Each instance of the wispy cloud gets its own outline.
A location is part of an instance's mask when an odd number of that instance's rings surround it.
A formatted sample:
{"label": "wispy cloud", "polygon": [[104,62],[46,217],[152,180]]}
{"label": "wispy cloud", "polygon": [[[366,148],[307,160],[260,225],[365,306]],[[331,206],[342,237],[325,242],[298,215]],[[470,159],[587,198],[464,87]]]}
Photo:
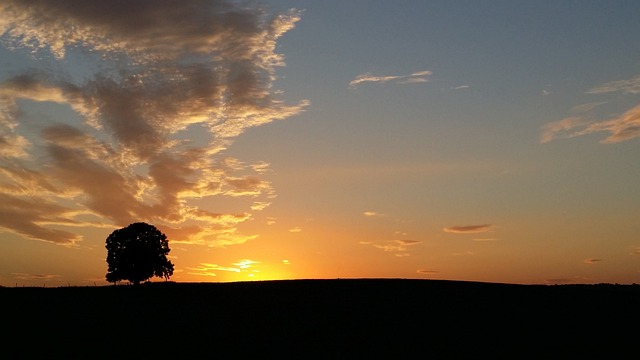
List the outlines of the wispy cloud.
{"label": "wispy cloud", "polygon": [[602,101],[600,102],[594,102],[582,104],[575,106],[571,108],[570,112],[576,114],[582,114],[591,112],[593,110],[599,106],[604,104],[607,103]]}
{"label": "wispy cloud", "polygon": [[588,94],[599,94],[616,92],[620,92],[628,94],[640,94],[640,76],[637,76],[631,79],[611,81],[601,85],[593,88],[587,91]]}
{"label": "wispy cloud", "polygon": [[429,81],[429,76],[431,76],[433,72],[425,70],[423,71],[415,72],[409,75],[399,75],[395,76],[387,75],[374,75],[370,73],[367,73],[359,75],[349,83],[349,88],[356,88],[364,83],[380,83],[395,82],[401,84],[420,83]]}
{"label": "wispy cloud", "polygon": [[377,212],[375,211],[364,211],[363,214],[366,217],[383,217],[386,215]]}
{"label": "wispy cloud", "polygon": [[595,263],[603,261],[603,259],[595,258],[588,258],[583,261],[583,262],[587,264],[595,264]]}
{"label": "wispy cloud", "polygon": [[217,276],[216,272],[228,272],[239,273],[247,271],[257,266],[260,262],[255,261],[248,259],[242,259],[229,266],[221,266],[217,264],[207,263],[202,263],[197,267],[187,268],[187,274],[191,275],[211,277]]}
{"label": "wispy cloud", "polygon": [[42,281],[46,282],[55,280],[61,277],[59,275],[49,274],[39,274],[17,273],[11,273],[12,277],[16,280],[29,281]]}
{"label": "wispy cloud", "polygon": [[475,225],[455,226],[447,227],[443,228],[443,231],[450,233],[462,234],[469,233],[478,233],[490,231],[492,226],[491,224],[481,224],[479,225]]}
{"label": "wispy cloud", "polygon": [[[640,104],[633,107],[622,114],[617,114],[606,120],[594,120],[589,116],[589,112],[598,106],[607,103],[600,101],[579,105],[571,109],[572,113],[577,114],[557,121],[548,123],[541,127],[540,143],[547,143],[557,139],[571,138],[601,132],[609,133],[609,135],[599,142],[606,144],[611,144],[625,141],[640,137]],[[640,94],[640,76],[631,79],[612,81],[588,90],[586,94],[602,94],[619,92],[625,94]]]}
{"label": "wispy cloud", "polygon": [[602,132],[608,132],[609,136],[599,142],[606,144],[612,144],[640,137],[640,105],[637,105],[621,115],[602,121],[591,122],[586,118],[579,116],[570,117],[554,122],[548,123],[542,127],[540,142],[547,143],[555,139],[570,138],[590,134]]}
{"label": "wispy cloud", "polygon": [[577,127],[585,126],[586,120],[578,116],[568,117],[558,121],[545,124],[542,128],[540,140],[541,143],[547,143],[555,139],[560,138],[566,138],[576,136],[571,134],[571,130]]}
{"label": "wispy cloud", "polygon": [[[42,69],[61,69],[73,73],[64,60],[75,48],[86,49],[83,60],[89,70],[80,81],[67,74],[47,71],[21,73],[0,83],[0,197],[4,205],[0,211],[0,228],[30,238],[69,246],[82,239],[72,231],[49,228],[48,224],[78,227],[80,217],[94,219],[90,226],[124,226],[137,220],[155,223],[174,241],[218,246],[241,243],[255,236],[239,234],[236,225],[251,218],[253,212],[263,210],[275,195],[270,183],[259,176],[269,169],[267,163],[246,164],[220,154],[235,138],[251,127],[290,117],[303,111],[307,101],[289,105],[281,101],[272,86],[276,78],[276,68],[284,65],[283,56],[275,52],[277,40],[301,18],[296,10],[269,17],[262,10],[239,5],[232,1],[196,1],[144,0],[133,2],[99,2],[79,0],[39,1],[6,0],[0,8],[0,36],[14,48],[52,53],[55,64],[43,63]],[[229,214],[215,212],[204,204],[205,199],[220,195],[257,198],[253,206],[244,212]],[[52,115],[45,121],[24,121],[23,111],[31,102],[50,106]],[[72,109],[80,121],[55,116],[58,109]],[[195,132],[207,139],[198,142],[188,135]]]}
{"label": "wispy cloud", "polygon": [[416,273],[427,275],[432,275],[439,274],[439,271],[429,270],[420,269],[416,271],[418,272]]}
{"label": "wispy cloud", "polygon": [[373,242],[360,242],[360,244],[366,245],[370,245],[376,248],[381,249],[386,252],[392,252],[396,256],[400,257],[409,255],[407,252],[409,247],[416,245],[421,243],[421,241],[411,240],[389,240],[391,241]]}

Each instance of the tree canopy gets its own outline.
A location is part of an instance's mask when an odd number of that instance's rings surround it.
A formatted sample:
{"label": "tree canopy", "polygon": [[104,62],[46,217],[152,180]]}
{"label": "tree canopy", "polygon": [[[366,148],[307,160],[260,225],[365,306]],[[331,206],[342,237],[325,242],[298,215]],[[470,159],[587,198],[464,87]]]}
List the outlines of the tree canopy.
{"label": "tree canopy", "polygon": [[126,280],[136,285],[155,276],[167,279],[173,274],[174,266],[166,257],[170,251],[167,237],[154,226],[143,222],[138,222],[114,231],[107,237],[106,242],[108,271],[105,278],[109,282],[114,282]]}

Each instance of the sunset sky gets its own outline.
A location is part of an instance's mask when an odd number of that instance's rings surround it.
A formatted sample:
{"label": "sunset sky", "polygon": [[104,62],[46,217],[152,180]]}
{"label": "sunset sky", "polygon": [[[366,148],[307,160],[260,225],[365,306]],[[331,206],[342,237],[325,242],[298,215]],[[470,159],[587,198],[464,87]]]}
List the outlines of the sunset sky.
{"label": "sunset sky", "polygon": [[278,279],[339,278],[411,278],[535,284],[594,283],[640,283],[640,1],[376,1],[372,0],[272,1],[145,0],[133,1],[42,0],[0,0],[0,286],[106,285],[106,238],[111,232],[135,222],[151,223],[168,236],[175,273],[170,279],[177,282],[216,282]]}

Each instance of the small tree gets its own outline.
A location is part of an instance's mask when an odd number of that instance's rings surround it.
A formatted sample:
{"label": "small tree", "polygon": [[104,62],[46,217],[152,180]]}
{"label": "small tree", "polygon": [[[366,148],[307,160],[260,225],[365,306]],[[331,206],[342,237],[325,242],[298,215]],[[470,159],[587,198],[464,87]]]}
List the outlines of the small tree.
{"label": "small tree", "polygon": [[166,257],[170,251],[166,235],[153,226],[142,222],[138,222],[114,231],[107,237],[106,242],[108,271],[106,275],[106,280],[114,283],[121,280],[127,280],[135,285],[147,280],[153,276],[162,277],[166,280],[173,274],[174,266]]}

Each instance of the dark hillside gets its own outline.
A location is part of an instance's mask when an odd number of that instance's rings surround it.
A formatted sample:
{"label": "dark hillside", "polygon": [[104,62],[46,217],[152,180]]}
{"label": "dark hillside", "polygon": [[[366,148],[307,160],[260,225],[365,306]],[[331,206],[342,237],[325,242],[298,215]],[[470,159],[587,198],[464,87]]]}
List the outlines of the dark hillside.
{"label": "dark hillside", "polygon": [[226,283],[158,283],[130,286],[47,288],[0,288],[4,329],[8,330],[3,348],[23,354],[46,350],[49,355],[59,354],[72,358],[114,358],[137,351],[139,356],[167,358],[243,358],[249,355],[275,356],[289,358],[404,358],[433,355],[437,358],[538,358],[590,357],[601,355],[611,358],[626,358],[626,354],[637,354],[640,295],[640,285],[518,285],[449,281],[385,279],[341,279],[337,280],[296,280]]}

